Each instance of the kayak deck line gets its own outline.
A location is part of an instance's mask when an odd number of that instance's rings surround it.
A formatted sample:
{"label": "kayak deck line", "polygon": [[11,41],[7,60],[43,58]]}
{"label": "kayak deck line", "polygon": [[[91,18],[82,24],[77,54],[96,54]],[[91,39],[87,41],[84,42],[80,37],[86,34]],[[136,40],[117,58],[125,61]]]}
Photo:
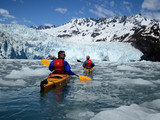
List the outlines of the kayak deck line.
{"label": "kayak deck line", "polygon": [[65,86],[69,81],[70,76],[67,74],[57,74],[53,73],[49,75],[45,80],[41,81],[40,86],[40,92],[46,92],[56,87]]}

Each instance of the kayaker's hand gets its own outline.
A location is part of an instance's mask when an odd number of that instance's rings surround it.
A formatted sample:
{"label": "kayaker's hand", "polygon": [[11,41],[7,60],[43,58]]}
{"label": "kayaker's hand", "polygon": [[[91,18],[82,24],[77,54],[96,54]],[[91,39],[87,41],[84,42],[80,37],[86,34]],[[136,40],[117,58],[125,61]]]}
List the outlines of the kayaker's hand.
{"label": "kayaker's hand", "polygon": [[78,78],[80,76],[76,74],[75,74]]}

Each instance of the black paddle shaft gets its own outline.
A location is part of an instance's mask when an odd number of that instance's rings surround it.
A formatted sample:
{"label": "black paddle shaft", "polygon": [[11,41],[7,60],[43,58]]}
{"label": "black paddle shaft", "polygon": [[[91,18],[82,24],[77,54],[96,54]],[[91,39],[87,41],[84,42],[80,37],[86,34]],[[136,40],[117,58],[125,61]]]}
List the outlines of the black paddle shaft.
{"label": "black paddle shaft", "polygon": [[82,61],[77,59],[77,62],[81,62],[84,63]]}

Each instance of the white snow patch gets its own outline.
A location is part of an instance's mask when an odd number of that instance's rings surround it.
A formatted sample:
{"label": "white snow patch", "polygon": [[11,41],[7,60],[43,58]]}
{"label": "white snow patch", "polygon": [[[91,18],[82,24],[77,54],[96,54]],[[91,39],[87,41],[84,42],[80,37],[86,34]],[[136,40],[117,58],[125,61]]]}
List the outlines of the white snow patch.
{"label": "white snow patch", "polygon": [[13,80],[4,80],[0,79],[0,85],[7,86],[25,86],[27,84],[23,79]]}
{"label": "white snow patch", "polygon": [[89,111],[86,109],[76,109],[74,110],[73,110],[68,113],[67,113],[66,117],[71,119],[74,120],[87,120],[92,117],[94,116],[94,112]]}
{"label": "white snow patch", "polygon": [[122,66],[117,66],[117,69],[120,70],[133,71],[142,72],[142,70],[138,68],[130,66],[124,65],[120,65]]}
{"label": "white snow patch", "polygon": [[10,74],[5,77],[6,78],[13,79],[14,78],[18,79],[16,78],[23,78],[35,76],[40,76],[47,75],[51,72],[46,68],[45,69],[43,68],[39,69],[41,68],[33,69],[32,69],[28,67],[24,67],[20,70],[12,70]]}
{"label": "white snow patch", "polygon": [[135,104],[133,104],[129,106],[122,106],[118,108],[111,110],[109,110],[103,111],[97,114],[92,118],[90,119],[93,120],[159,120],[160,116],[160,113],[151,109],[150,109],[143,107],[140,106]]}
{"label": "white snow patch", "polygon": [[146,107],[151,109],[160,110],[160,99],[155,99],[157,100],[154,100],[150,102],[146,102],[141,105],[144,107]]}
{"label": "white snow patch", "polygon": [[125,78],[121,78],[117,80],[110,83],[117,85],[140,85],[149,86],[153,86],[155,85],[151,82],[146,80],[144,80],[140,78],[136,79]]}

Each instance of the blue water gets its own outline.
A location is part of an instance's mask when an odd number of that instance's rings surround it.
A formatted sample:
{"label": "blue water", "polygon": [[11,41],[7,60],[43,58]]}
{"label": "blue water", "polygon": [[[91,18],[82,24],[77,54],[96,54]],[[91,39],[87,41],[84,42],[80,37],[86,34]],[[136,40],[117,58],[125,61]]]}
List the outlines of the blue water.
{"label": "blue water", "polygon": [[[50,91],[44,94],[40,94],[40,82],[50,73],[47,67],[42,65],[39,60],[0,60],[0,114],[0,120],[27,120],[31,119],[44,120],[86,120],[93,119],[99,112],[109,110],[113,110],[112,114],[114,115],[115,109],[124,106],[129,106],[134,104],[145,107],[147,109],[153,110],[157,113],[160,113],[160,107],[153,104],[152,108],[151,106],[149,105],[155,101],[160,101],[160,63],[152,62],[127,62],[123,63],[109,62],[105,62],[95,61],[96,66],[93,72],[89,74],[84,72],[82,68],[82,64],[75,62],[70,62],[73,71],[78,74],[83,75],[87,75],[91,77],[93,81],[87,82],[80,82],[76,76],[72,76],[69,83],[64,87],[57,88]],[[134,114],[135,119],[139,120]]]}

